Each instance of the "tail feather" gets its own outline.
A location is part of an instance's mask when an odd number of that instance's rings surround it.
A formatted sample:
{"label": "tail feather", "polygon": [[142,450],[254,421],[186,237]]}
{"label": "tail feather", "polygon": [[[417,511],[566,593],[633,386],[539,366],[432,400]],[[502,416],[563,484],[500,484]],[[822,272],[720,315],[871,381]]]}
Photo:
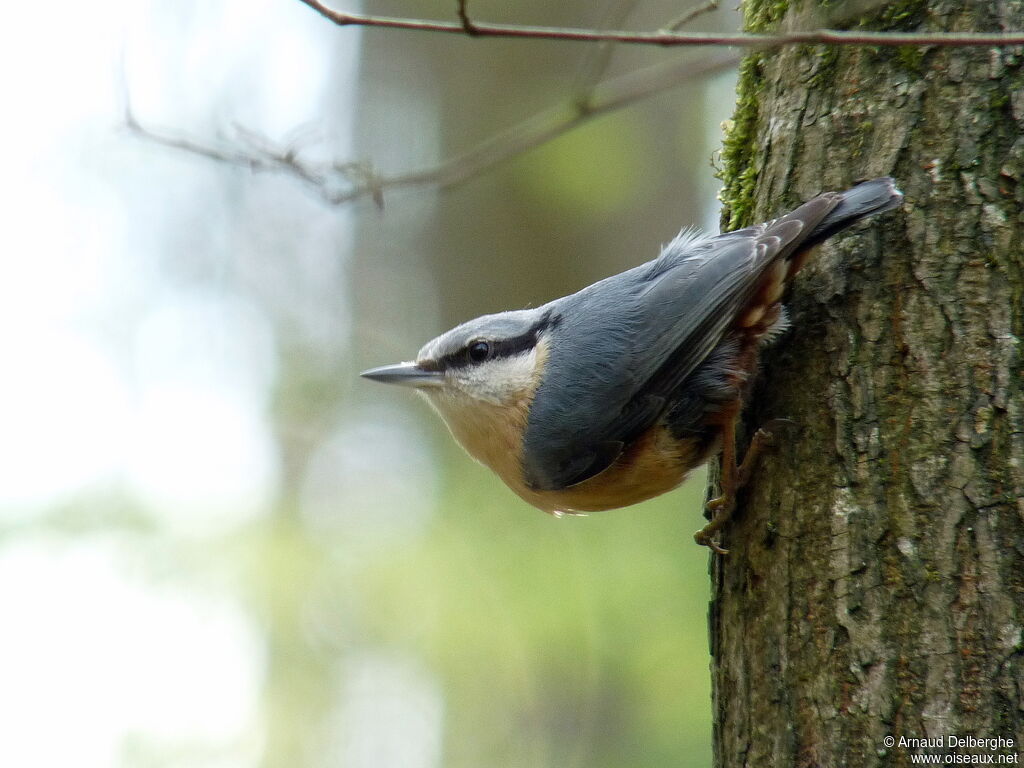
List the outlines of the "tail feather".
{"label": "tail feather", "polygon": [[778,303],[790,282],[803,266],[818,244],[860,220],[898,207],[904,199],[892,178],[882,177],[861,183],[843,192],[827,192],[817,196],[791,212],[769,223],[763,228],[751,228],[740,232],[755,232],[761,258],[760,281],[753,284],[743,313],[739,315],[741,327],[754,329],[755,334],[764,335],[772,323],[765,323],[763,319],[778,316]]}
{"label": "tail feather", "polygon": [[815,228],[803,243],[803,247],[813,246],[823,241],[860,220],[895,208],[901,205],[904,197],[891,177],[882,177],[863,182],[840,194],[840,201]]}

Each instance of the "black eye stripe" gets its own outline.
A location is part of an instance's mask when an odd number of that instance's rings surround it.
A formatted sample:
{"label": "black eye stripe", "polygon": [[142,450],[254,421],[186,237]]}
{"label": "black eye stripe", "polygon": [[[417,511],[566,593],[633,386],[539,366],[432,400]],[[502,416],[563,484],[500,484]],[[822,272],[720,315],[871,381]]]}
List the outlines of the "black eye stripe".
{"label": "black eye stripe", "polygon": [[[538,332],[535,328],[520,336],[501,340],[487,339],[474,339],[470,344],[455,352],[444,356],[438,361],[442,367],[446,369],[464,367],[483,361],[483,359],[492,360],[516,355],[533,348],[536,344]],[[488,353],[486,358],[475,359],[471,357],[470,351],[476,344],[485,343],[488,347]]]}
{"label": "black eye stripe", "polygon": [[532,348],[536,345],[537,337],[537,332],[533,330],[521,336],[510,339],[506,339],[491,343],[491,357],[506,357],[518,354]]}

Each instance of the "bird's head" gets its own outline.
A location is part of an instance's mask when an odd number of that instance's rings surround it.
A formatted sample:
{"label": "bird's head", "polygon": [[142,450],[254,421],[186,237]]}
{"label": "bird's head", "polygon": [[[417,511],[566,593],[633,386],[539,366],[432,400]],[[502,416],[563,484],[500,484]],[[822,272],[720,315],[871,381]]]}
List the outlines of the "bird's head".
{"label": "bird's head", "polygon": [[376,381],[413,387],[426,396],[447,421],[455,413],[487,408],[513,407],[529,400],[538,385],[546,354],[545,332],[549,326],[548,313],[541,308],[486,315],[464,323],[425,344],[414,361],[374,368],[363,372],[362,376]]}

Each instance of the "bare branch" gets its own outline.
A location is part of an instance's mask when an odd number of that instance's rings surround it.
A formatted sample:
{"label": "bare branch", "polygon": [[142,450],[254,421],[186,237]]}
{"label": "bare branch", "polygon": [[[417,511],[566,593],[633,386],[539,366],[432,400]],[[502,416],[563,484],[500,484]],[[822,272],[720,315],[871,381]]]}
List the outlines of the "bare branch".
{"label": "bare branch", "polygon": [[277,145],[266,138],[240,126],[235,126],[235,135],[224,139],[219,145],[192,139],[160,129],[142,125],[135,116],[130,105],[125,103],[125,125],[134,134],[147,140],[170,148],[255,172],[273,172],[285,174],[300,181],[329,203],[338,204],[369,195],[382,206],[382,181],[370,165],[363,163],[313,163],[302,159],[294,142],[288,145]]}
{"label": "bare branch", "polygon": [[[1024,45],[1024,32],[998,33],[925,33],[846,31],[825,29],[771,34],[648,32],[640,32],[503,24],[472,21],[470,25],[474,36],[541,39],[586,42],[607,41],[626,44],[668,46],[723,46],[747,48],[774,48],[784,46],[811,44],[889,46],[993,47]],[[338,26],[359,26],[463,34],[468,34],[464,23],[355,14],[333,10],[317,0],[298,0]]]}
{"label": "bare branch", "polygon": [[338,205],[369,197],[383,207],[385,192],[406,188],[446,188],[465,182],[506,161],[569,131],[596,117],[625,107],[652,95],[700,78],[735,67],[740,58],[734,53],[723,52],[686,60],[657,65],[607,81],[594,88],[586,110],[581,110],[573,97],[562,105],[540,113],[484,141],[467,151],[433,166],[416,171],[388,176],[379,174],[371,164],[363,162],[316,162],[303,159],[295,145],[278,145],[245,129],[236,128],[237,135],[221,146],[201,142],[142,125],[126,103],[125,123],[134,134],[167,147],[255,171],[272,171],[290,176],[300,181],[328,203]]}
{"label": "bare branch", "polygon": [[474,36],[478,34],[475,26],[468,14],[467,5],[468,0],[457,0],[457,14],[463,30],[467,35]]}
{"label": "bare branch", "polygon": [[[616,43],[609,41],[603,41],[597,45],[588,47],[583,56],[572,91],[577,108],[583,111],[588,110],[594,90],[603,77],[611,61]],[[622,24],[636,6],[638,0],[611,0],[601,21],[601,27],[616,27]]]}
{"label": "bare branch", "polygon": [[[338,205],[369,197],[382,208],[386,191],[422,187],[447,188],[469,180],[501,163],[572,130],[595,117],[628,106],[651,95],[737,65],[739,56],[729,53],[708,55],[698,60],[677,61],[655,66],[598,84],[607,66],[615,43],[626,33],[594,33],[590,36],[601,43],[584,63],[571,96],[565,103],[538,114],[456,156],[429,167],[403,174],[381,175],[370,162],[334,161],[313,161],[301,156],[301,143],[297,138],[281,145],[239,126],[234,127],[235,135],[213,142],[204,142],[139,124],[125,98],[125,124],[134,134],[161,145],[253,171],[270,171],[294,177],[330,204]],[[327,10],[316,0],[300,0],[340,24],[360,24],[369,17],[358,17]],[[605,18],[616,25],[626,18],[637,0],[613,0]],[[482,27],[468,17],[467,0],[457,0],[457,10],[462,23],[456,31],[467,32],[466,24],[477,33]],[[714,0],[710,1],[671,23],[677,26],[712,8]],[[862,0],[858,8],[874,7],[888,0]],[[382,26],[403,26],[405,20],[391,20]],[[823,34],[794,32],[788,38]]]}
{"label": "bare branch", "polygon": [[673,20],[661,28],[660,32],[674,32],[692,21],[696,18],[704,14],[715,11],[719,6],[721,0],[707,0],[707,2],[694,7],[683,13]]}

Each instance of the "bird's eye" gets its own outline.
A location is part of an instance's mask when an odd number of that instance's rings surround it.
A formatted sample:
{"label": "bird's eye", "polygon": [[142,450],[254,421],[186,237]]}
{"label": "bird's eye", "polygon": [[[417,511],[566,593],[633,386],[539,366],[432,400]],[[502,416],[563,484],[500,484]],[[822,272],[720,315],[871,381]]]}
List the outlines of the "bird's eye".
{"label": "bird's eye", "polygon": [[467,353],[469,360],[474,363],[478,363],[484,361],[489,357],[491,349],[489,344],[484,341],[476,341],[468,346]]}

